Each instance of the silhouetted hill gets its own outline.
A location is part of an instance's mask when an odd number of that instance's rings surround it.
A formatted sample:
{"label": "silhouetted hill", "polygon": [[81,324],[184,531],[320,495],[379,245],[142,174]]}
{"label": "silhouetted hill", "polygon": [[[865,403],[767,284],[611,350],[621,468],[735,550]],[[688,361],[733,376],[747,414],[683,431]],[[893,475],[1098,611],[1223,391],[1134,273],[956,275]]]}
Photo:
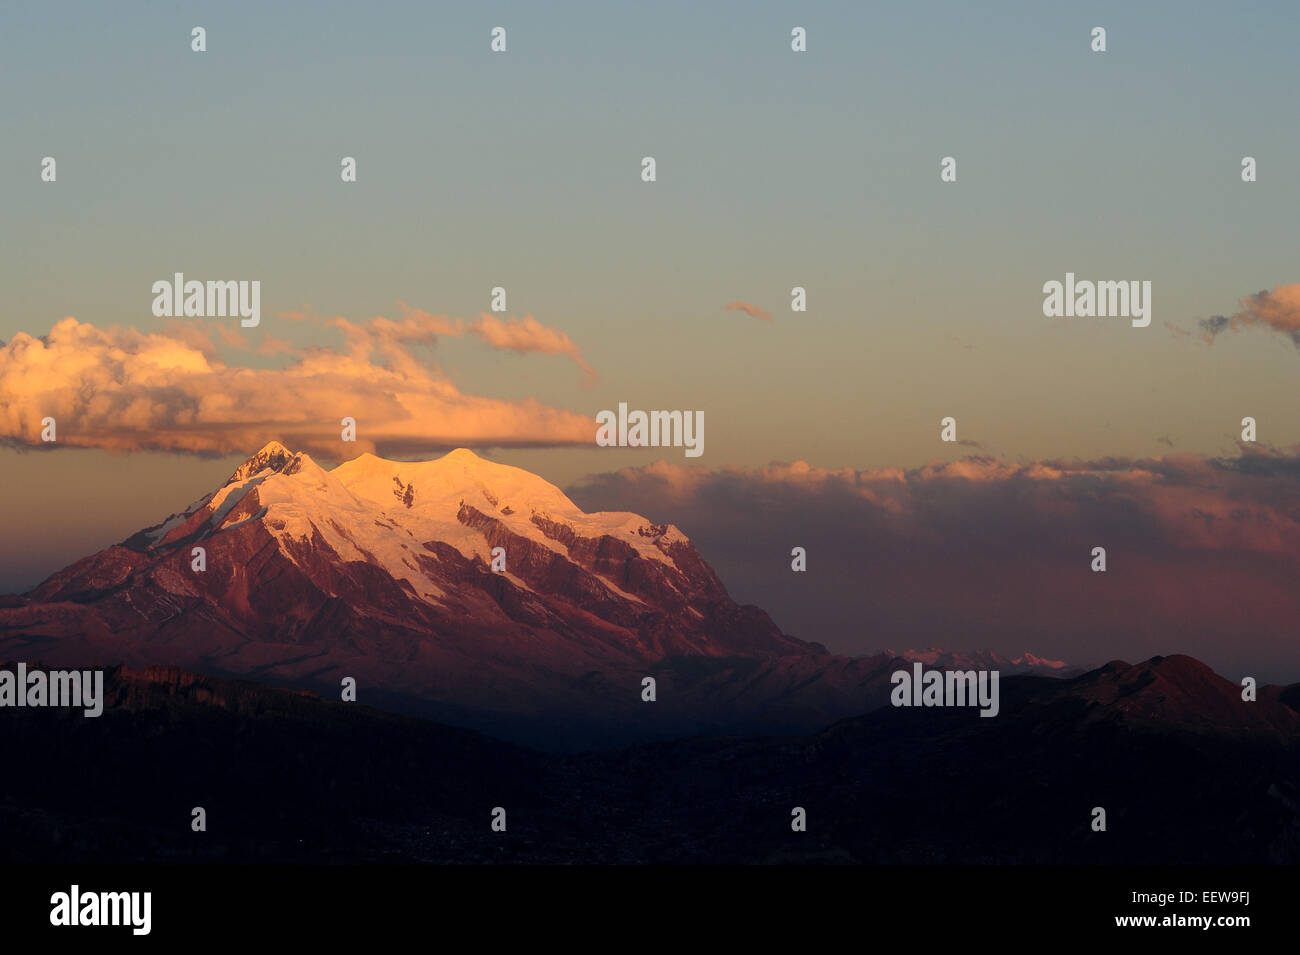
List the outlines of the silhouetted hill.
{"label": "silhouetted hill", "polygon": [[[1288,705],[1297,688],[1264,688],[1257,703],[1242,702],[1237,688],[1191,658],[1174,656],[1131,665],[1115,662],[1071,680],[1018,675],[1002,680],[1001,714],[988,720],[972,709],[888,707],[800,738],[745,737],[693,738],[571,756],[540,754],[468,731],[254,684],[200,677],[173,668],[115,669],[106,674],[107,705],[100,719],[52,709],[0,709],[6,741],[0,820],[9,861],[236,861],[609,862],[1112,863],[1300,863],[1300,715]],[[208,832],[190,832],[190,810],[207,809]],[[507,808],[507,832],[490,831],[491,810]],[[791,809],[807,810],[808,831],[791,832]],[[1106,808],[1108,831],[1091,831],[1091,810]]]}

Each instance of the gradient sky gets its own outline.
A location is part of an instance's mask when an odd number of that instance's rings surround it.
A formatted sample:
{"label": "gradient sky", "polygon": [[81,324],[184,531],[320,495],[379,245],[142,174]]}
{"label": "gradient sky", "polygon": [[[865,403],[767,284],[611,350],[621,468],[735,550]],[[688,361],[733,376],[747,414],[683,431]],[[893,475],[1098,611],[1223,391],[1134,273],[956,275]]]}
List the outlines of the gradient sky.
{"label": "gradient sky", "polygon": [[[470,339],[442,339],[429,355],[464,393],[524,399],[585,415],[618,405],[705,411],[705,455],[588,448],[487,451],[564,486],[586,475],[659,459],[702,468],[800,460],[825,468],[912,467],[973,452],[938,442],[939,418],[956,415],[961,437],[1004,459],[1232,453],[1243,414],[1258,418],[1261,441],[1278,448],[1300,444],[1296,399],[1300,354],[1286,338],[1261,327],[1202,343],[1196,320],[1235,312],[1243,295],[1295,281],[1300,163],[1295,4],[1096,3],[1079,10],[1043,3],[580,3],[78,4],[14,2],[0,10],[1,209],[0,339],[47,333],[59,319],[159,331],[149,286],[181,269],[191,278],[260,279],[264,334],[337,347],[335,332],[278,321],[273,313],[308,305],[329,316],[400,318],[399,304],[473,320],[496,284],[508,288],[511,316],[529,315],[569,336],[601,378],[589,391],[568,358],[493,351]],[[53,570],[189,503],[225,478],[241,456],[0,451],[5,480],[0,590],[30,586]],[[1044,319],[1041,286],[1070,272],[1088,278],[1152,281],[1153,324],[1138,330],[1124,320]],[[740,299],[772,313],[769,323],[723,307]],[[507,27],[509,53],[488,52],[489,29]],[[790,286],[808,288],[809,312],[789,312]],[[356,156],[360,182],[340,183],[339,159]],[[939,159],[957,157],[958,183],[939,183]],[[639,181],[641,156],[657,157],[658,183]],[[1241,156],[1259,160],[1259,182],[1240,182]],[[1089,51],[1091,27],[1108,29],[1108,53]],[[190,52],[189,29],[207,28],[208,53]],[[808,29],[808,53],[789,51],[793,25]],[[39,161],[57,158],[58,183],[39,182]]]}

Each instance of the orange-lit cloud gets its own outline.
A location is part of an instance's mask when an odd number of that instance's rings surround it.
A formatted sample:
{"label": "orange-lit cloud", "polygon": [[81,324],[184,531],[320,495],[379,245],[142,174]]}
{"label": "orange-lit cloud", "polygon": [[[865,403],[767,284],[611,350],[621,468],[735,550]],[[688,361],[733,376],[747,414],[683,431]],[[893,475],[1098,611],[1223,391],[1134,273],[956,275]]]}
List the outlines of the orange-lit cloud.
{"label": "orange-lit cloud", "polygon": [[1240,300],[1238,312],[1231,316],[1220,315],[1200,320],[1199,324],[1207,341],[1211,342],[1220,333],[1229,327],[1235,332],[1244,326],[1261,325],[1290,337],[1296,347],[1300,349],[1300,283],[1293,283],[1253,294]]}
{"label": "orange-lit cloud", "polygon": [[479,319],[466,327],[466,331],[478,337],[493,347],[520,353],[533,353],[567,355],[585,372],[585,382],[587,386],[594,384],[598,377],[597,373],[582,357],[580,350],[565,333],[544,326],[530,314],[521,320],[512,318],[505,320],[481,312]]}
{"label": "orange-lit cloud", "polygon": [[[435,343],[439,334],[463,335],[464,323],[408,308],[400,321],[380,317],[360,322],[301,313],[296,316],[340,331],[344,347],[297,347],[273,338],[256,350],[289,357],[283,368],[231,365],[219,358],[219,347],[253,348],[240,330],[218,324],[174,323],[152,334],[121,325],[102,328],[66,317],[39,339],[21,332],[0,349],[0,442],[31,447],[97,447],[115,451],[156,450],[214,454],[246,453],[273,438],[336,460],[367,451],[394,454],[422,453],[458,446],[535,446],[591,443],[595,427],[592,418],[545,406],[534,399],[504,400],[465,394],[437,369],[413,354],[412,345]],[[514,351],[543,351],[545,328],[525,324]],[[357,442],[345,444],[340,440],[341,418],[356,418]],[[56,419],[57,444],[42,442],[42,418]]]}
{"label": "orange-lit cloud", "polygon": [[474,322],[430,313],[399,302],[404,318],[395,321],[379,316],[363,322],[356,322],[340,317],[326,319],[309,306],[275,313],[278,318],[309,323],[341,331],[354,354],[376,352],[401,359],[408,344],[435,344],[439,337],[475,337],[493,348],[521,354],[561,355],[570,358],[584,373],[583,387],[590,387],[599,379],[598,373],[584,360],[580,348],[563,332],[544,325],[529,313],[522,319],[511,317],[503,319],[483,312]]}
{"label": "orange-lit cloud", "polygon": [[742,311],[752,317],[758,318],[767,321],[772,321],[772,317],[770,313],[758,306],[741,301],[735,301],[724,306],[724,310],[731,311]]}

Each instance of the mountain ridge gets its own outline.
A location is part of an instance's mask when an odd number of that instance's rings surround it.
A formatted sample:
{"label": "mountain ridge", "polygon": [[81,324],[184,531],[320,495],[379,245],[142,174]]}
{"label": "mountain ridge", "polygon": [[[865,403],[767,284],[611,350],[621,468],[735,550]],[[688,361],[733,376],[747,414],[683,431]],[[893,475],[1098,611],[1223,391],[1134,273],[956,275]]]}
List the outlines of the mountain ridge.
{"label": "mountain ridge", "polygon": [[[60,660],[173,665],[224,676],[263,676],[325,691],[352,677],[362,692],[472,725],[484,714],[522,724],[545,721],[606,733],[624,724],[639,734],[660,735],[738,728],[800,732],[882,704],[887,693],[889,653],[851,659],[782,632],[761,608],[737,604],[682,530],[626,511],[583,513],[563,492],[536,475],[458,449],[429,462],[394,462],[366,453],[327,472],[308,455],[273,440],[237,467],[225,484],[170,517],[60,571],[0,611],[0,654],[33,653]],[[641,696],[647,675],[660,683],[656,706],[647,707]],[[1036,662],[1014,665],[1051,672]]]}
{"label": "mountain ridge", "polygon": [[[173,667],[109,668],[102,720],[52,708],[11,709],[13,760],[28,771],[0,777],[0,821],[12,835],[0,855],[14,861],[163,860],[497,862],[857,862],[904,864],[1293,864],[1300,860],[1300,712],[1284,703],[1300,686],[1261,688],[1259,703],[1237,702],[1224,721],[1217,700],[1235,686],[1191,657],[1164,657],[1127,665],[1119,660],[1070,680],[1019,674],[1006,679],[1002,714],[988,721],[967,710],[884,709],[799,737],[694,737],[570,755],[536,753],[474,732],[250,682],[196,675]],[[1139,701],[1185,692],[1198,719],[1159,706],[1125,711],[1089,696],[1111,682]],[[221,823],[196,844],[184,812],[197,792]],[[508,806],[511,838],[489,830],[486,807]],[[1088,807],[1105,806],[1112,835],[1092,832]],[[810,827],[791,835],[790,806],[806,806]],[[1259,720],[1288,732],[1256,732]]]}

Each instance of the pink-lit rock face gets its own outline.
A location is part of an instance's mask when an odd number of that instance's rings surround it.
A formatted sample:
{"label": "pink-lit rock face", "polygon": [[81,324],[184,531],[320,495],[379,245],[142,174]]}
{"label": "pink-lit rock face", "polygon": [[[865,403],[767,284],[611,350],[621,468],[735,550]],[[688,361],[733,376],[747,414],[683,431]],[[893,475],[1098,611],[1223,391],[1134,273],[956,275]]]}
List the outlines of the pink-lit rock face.
{"label": "pink-lit rock face", "polygon": [[[489,462],[463,449],[429,462],[401,463],[364,455],[330,472],[273,441],[239,467],[226,484],[180,513],[54,575],[0,615],[0,656],[167,665],[309,686],[334,694],[345,676],[357,679],[362,703],[385,693],[461,710],[522,715],[556,713],[580,719],[647,718],[652,709],[674,726],[700,718],[727,721],[763,713],[766,722],[804,726],[877,705],[880,662],[832,658],[822,647],[784,635],[759,608],[738,606],[679,529],[626,512],[583,513],[560,490],[526,471]],[[670,689],[666,706],[644,707],[640,681],[650,671]],[[503,554],[504,571],[492,570],[494,552]]]}

